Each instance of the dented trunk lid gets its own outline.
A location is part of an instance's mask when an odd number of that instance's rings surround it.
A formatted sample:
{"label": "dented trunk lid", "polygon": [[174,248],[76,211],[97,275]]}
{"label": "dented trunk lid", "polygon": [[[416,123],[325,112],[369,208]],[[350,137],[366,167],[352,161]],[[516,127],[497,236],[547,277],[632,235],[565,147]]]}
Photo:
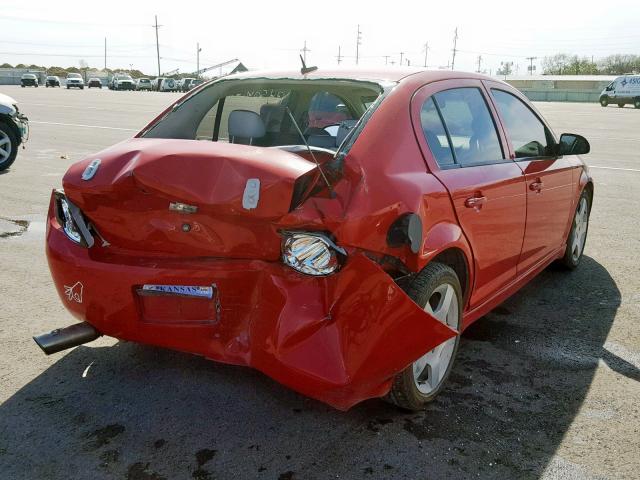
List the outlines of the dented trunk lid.
{"label": "dented trunk lid", "polygon": [[[73,165],[62,180],[65,192],[112,247],[150,254],[185,256],[220,256],[234,258],[278,259],[281,237],[273,223],[289,212],[296,181],[317,168],[313,163],[295,154],[278,149],[206,141],[134,138],[114,146]],[[101,159],[96,172],[89,180],[82,180],[83,171],[96,159]]]}

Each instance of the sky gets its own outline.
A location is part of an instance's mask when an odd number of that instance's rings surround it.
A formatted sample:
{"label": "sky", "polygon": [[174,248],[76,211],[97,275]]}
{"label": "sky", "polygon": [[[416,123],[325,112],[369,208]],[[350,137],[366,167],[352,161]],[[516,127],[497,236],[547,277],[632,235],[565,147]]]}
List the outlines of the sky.
{"label": "sky", "polygon": [[375,67],[399,65],[401,55],[405,65],[408,58],[412,66],[425,66],[425,43],[429,46],[426,61],[428,68],[444,68],[451,65],[455,29],[458,34],[455,70],[477,71],[480,56],[480,70],[493,74],[502,62],[513,62],[514,73],[527,74],[528,56],[539,57],[534,63],[540,73],[543,56],[563,52],[598,58],[614,53],[640,53],[640,1],[617,0],[613,6],[601,2],[530,0],[504,2],[491,0],[444,2],[396,0],[390,2],[331,0],[317,2],[285,1],[261,2],[238,0],[228,2],[192,0],[187,2],[158,0],[151,2],[112,0],[98,4],[94,2],[78,2],[70,7],[58,2],[0,0],[0,63],[70,67],[79,66],[82,59],[92,67],[104,68],[104,42],[107,38],[107,67],[139,69],[150,75],[158,74],[154,17],[158,15],[161,69],[163,73],[177,69],[184,74],[196,70],[196,45],[200,43],[200,68],[237,58],[251,69],[298,68],[300,51],[307,41],[307,65],[336,67],[339,48],[342,56],[341,66],[355,65],[358,24],[361,30],[360,65]]}

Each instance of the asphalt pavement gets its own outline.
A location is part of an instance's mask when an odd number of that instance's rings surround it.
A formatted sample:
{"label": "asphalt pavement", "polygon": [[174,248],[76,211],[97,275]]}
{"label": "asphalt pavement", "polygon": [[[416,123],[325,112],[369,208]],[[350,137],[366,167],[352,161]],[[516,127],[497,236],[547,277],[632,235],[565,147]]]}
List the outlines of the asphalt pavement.
{"label": "asphalt pavement", "polygon": [[52,188],[60,187],[62,175],[73,162],[133,135],[179,95],[155,92],[116,92],[105,90],[25,89],[1,86],[0,91],[16,98],[31,121],[31,139],[10,170],[0,174],[0,479],[120,479],[143,480],[176,479],[450,479],[483,478],[520,479],[633,479],[640,470],[640,267],[640,110],[587,104],[537,103],[557,133],[581,133],[590,140],[593,152],[585,157],[595,181],[595,198],[583,264],[571,273],[552,267],[465,332],[448,386],[424,413],[406,414],[378,400],[366,401],[345,413],[306,398],[249,369],[222,365],[191,355],[105,338],[47,358],[32,341],[32,335],[76,322],[60,303],[50,278],[44,251],[44,221]]}

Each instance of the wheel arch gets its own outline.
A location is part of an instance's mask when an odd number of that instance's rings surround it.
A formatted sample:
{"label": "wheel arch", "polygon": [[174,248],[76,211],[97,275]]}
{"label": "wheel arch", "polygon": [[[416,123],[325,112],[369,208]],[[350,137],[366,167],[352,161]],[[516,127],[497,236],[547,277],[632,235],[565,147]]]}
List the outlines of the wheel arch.
{"label": "wheel arch", "polygon": [[18,141],[19,146],[22,142],[22,135],[20,130],[10,116],[5,114],[0,114],[0,122],[5,124],[9,126],[12,130],[16,137]]}
{"label": "wheel arch", "polygon": [[459,225],[447,222],[443,222],[436,225],[427,233],[423,248],[424,255],[421,269],[430,263],[436,261],[449,266],[456,272],[460,281],[464,301],[464,305],[466,305],[471,293],[473,282],[473,256],[472,251],[462,230]]}

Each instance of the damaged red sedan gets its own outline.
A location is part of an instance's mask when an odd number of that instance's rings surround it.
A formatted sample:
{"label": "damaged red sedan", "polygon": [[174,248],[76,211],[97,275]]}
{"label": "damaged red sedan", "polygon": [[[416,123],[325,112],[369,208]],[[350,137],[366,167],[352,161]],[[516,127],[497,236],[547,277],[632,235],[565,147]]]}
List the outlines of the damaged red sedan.
{"label": "damaged red sedan", "polygon": [[63,178],[63,188],[52,193],[48,218],[47,253],[53,281],[66,308],[82,322],[34,338],[47,354],[107,336],[198,354],[217,361],[256,368],[290,388],[343,410],[372,397],[383,397],[405,409],[419,409],[439,393],[452,367],[462,330],[511,295],[554,260],[575,269],[583,255],[594,186],[580,155],[590,152],[587,140],[573,133],[556,138],[542,117],[521,93],[506,84],[480,75],[455,72],[384,70],[328,71],[305,69],[301,72],[246,73],[203,84],[171,106],[134,137],[73,165]]}

